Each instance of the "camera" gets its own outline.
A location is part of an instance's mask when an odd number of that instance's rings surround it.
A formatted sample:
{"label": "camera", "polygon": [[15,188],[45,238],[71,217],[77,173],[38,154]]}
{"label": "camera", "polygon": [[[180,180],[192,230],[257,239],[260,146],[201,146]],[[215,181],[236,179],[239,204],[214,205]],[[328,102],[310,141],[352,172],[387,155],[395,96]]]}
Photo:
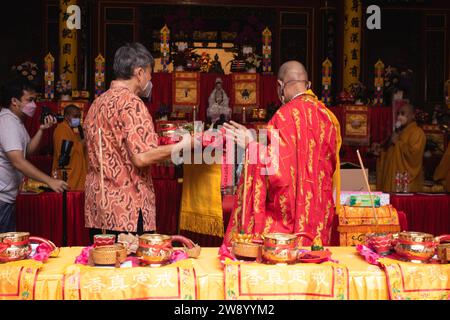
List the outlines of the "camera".
{"label": "camera", "polygon": [[53,113],[51,109],[50,108],[46,106],[42,106],[42,111],[40,117],[40,123],[44,125],[45,119],[47,116],[51,116],[55,118],[59,124],[61,122],[64,120],[64,116],[62,115],[57,114]]}

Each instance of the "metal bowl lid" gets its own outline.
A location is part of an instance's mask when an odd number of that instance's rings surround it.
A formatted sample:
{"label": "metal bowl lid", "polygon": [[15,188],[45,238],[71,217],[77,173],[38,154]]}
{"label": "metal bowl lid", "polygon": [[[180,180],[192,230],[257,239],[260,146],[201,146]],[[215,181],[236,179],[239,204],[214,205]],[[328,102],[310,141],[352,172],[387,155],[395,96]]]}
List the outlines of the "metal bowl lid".
{"label": "metal bowl lid", "polygon": [[407,232],[400,232],[399,235],[399,239],[402,240],[407,240],[415,242],[425,242],[432,241],[434,240],[434,236],[432,234],[421,232],[409,231]]}
{"label": "metal bowl lid", "polygon": [[264,235],[264,238],[278,240],[286,241],[296,239],[297,237],[297,236],[293,234],[281,233],[272,233]]}
{"label": "metal bowl lid", "polygon": [[24,237],[29,237],[31,233],[27,232],[8,232],[6,233],[0,233],[0,242],[3,242],[4,239],[16,240]]}
{"label": "metal bowl lid", "polygon": [[144,234],[140,236],[139,235],[139,239],[150,241],[161,241],[170,240],[171,238],[170,236],[161,234]]}

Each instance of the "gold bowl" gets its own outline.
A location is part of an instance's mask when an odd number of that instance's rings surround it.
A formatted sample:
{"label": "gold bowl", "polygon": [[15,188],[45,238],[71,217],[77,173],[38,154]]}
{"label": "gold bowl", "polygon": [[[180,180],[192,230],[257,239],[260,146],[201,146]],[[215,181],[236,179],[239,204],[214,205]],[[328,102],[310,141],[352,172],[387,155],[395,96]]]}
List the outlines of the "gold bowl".
{"label": "gold bowl", "polygon": [[412,231],[410,232],[402,232],[398,233],[398,238],[393,240],[394,248],[396,253],[405,259],[409,261],[416,262],[426,262],[432,258],[435,254],[438,246],[440,242],[446,240],[450,240],[450,235],[446,235],[435,237],[431,234],[420,232],[416,232]]}
{"label": "gold bowl", "polygon": [[172,243],[172,237],[167,235],[157,234],[144,234],[139,237],[139,246],[137,250],[136,255],[141,258],[143,263],[150,264],[165,264],[169,262],[173,252]]}
{"label": "gold bowl", "polygon": [[59,251],[56,247],[52,242],[48,240],[43,238],[30,236],[30,232],[9,232],[5,233],[0,233],[0,262],[7,262],[20,260],[27,259],[32,251],[31,242],[38,243],[45,243],[52,251],[50,256],[52,257],[57,256]]}
{"label": "gold bowl", "polygon": [[262,235],[263,241],[264,241],[262,249],[262,256],[265,262],[272,263],[293,263],[297,261],[298,248],[297,243],[298,238],[303,236],[306,237],[312,241],[314,237],[310,234],[305,232],[293,234],[281,233],[274,233]]}

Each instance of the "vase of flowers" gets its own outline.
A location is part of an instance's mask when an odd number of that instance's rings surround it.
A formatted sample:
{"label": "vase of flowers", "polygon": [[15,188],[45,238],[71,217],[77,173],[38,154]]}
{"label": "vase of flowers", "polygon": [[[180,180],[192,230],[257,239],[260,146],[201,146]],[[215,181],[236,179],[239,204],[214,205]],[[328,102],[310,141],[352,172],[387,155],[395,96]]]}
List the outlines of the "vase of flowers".
{"label": "vase of flowers", "polygon": [[29,81],[34,81],[36,78],[38,74],[39,68],[38,70],[37,64],[30,61],[26,61],[17,66],[12,66],[12,70],[16,72],[18,74],[24,77]]}
{"label": "vase of flowers", "polygon": [[360,82],[355,83],[351,84],[350,88],[350,92],[356,101],[354,103],[357,105],[363,105],[367,103],[367,88]]}
{"label": "vase of flowers", "polygon": [[248,73],[256,73],[257,69],[260,67],[261,63],[261,57],[253,53],[247,53],[245,56],[244,60],[245,62],[245,68]]}
{"label": "vase of flowers", "polygon": [[395,100],[394,95],[399,93],[408,96],[412,90],[413,84],[413,71],[406,67],[393,67],[390,65],[385,69],[384,80],[384,100],[387,105],[391,105],[393,100]]}
{"label": "vase of flowers", "polygon": [[60,75],[60,79],[57,83],[56,87],[56,91],[60,96],[60,100],[65,101],[70,101],[71,99],[72,89],[70,80],[66,80],[66,74],[64,73]]}

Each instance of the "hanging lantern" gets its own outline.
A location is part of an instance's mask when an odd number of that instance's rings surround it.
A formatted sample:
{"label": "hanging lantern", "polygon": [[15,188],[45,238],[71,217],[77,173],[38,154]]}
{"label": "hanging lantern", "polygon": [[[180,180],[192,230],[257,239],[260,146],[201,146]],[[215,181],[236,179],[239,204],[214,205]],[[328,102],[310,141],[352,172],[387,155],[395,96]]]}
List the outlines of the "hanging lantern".
{"label": "hanging lantern", "polygon": [[384,74],[385,66],[383,62],[379,59],[375,65],[374,86],[375,86],[374,99],[374,105],[379,105],[379,106],[383,104],[383,98],[384,78]]}
{"label": "hanging lantern", "polygon": [[168,72],[168,66],[170,62],[170,31],[166,24],[160,31],[161,37],[160,45],[161,59],[162,71],[164,72]]}
{"label": "hanging lantern", "polygon": [[331,102],[331,81],[332,67],[332,63],[327,57],[324,62],[322,64],[322,101],[328,106]]}
{"label": "hanging lantern", "polygon": [[100,54],[96,57],[95,62],[95,97],[97,97],[101,95],[105,90],[105,61],[104,57]]}
{"label": "hanging lantern", "polygon": [[44,66],[45,74],[44,72],[45,90],[45,99],[49,99],[50,100],[54,99],[54,93],[55,71],[55,60],[51,53],[49,53],[45,56],[44,61]]}
{"label": "hanging lantern", "polygon": [[271,50],[272,35],[271,31],[267,27],[263,30],[262,35],[262,61],[263,73],[266,74],[272,74],[271,63],[271,56],[272,48]]}

